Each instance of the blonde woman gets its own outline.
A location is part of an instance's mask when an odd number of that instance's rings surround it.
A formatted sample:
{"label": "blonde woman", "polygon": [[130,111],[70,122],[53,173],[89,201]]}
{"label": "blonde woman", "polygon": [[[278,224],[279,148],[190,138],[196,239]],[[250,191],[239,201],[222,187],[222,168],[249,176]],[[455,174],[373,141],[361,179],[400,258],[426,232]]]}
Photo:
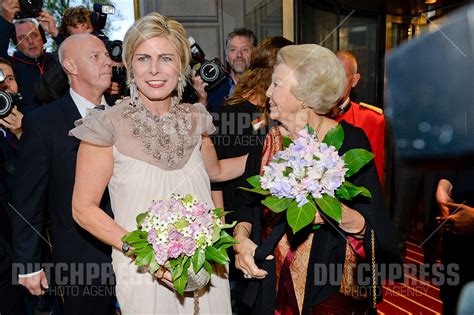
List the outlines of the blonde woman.
{"label": "blonde woman", "polygon": [[[220,168],[213,146],[208,137],[214,130],[212,119],[202,104],[181,104],[180,98],[185,82],[185,71],[189,62],[190,50],[186,33],[182,25],[157,13],[151,13],[136,22],[125,34],[123,60],[128,71],[131,93],[131,97],[111,109],[84,119],[81,126],[71,131],[73,135],[82,140],[78,154],[75,186],[73,200],[73,214],[76,221],[85,229],[104,242],[113,246],[113,265],[117,280],[117,297],[123,314],[193,314],[194,302],[192,293],[180,298],[172,288],[170,275],[168,271],[158,279],[154,275],[140,270],[122,251],[127,249],[120,239],[127,232],[136,228],[135,217],[149,206],[152,201],[167,197],[173,193],[197,195],[199,199],[211,205],[210,180],[227,176],[225,169],[235,172],[239,167]],[[229,286],[225,270],[223,266],[212,278],[209,285],[198,292],[200,313],[231,314]],[[109,190],[115,219],[108,218],[97,204],[107,184]]]}

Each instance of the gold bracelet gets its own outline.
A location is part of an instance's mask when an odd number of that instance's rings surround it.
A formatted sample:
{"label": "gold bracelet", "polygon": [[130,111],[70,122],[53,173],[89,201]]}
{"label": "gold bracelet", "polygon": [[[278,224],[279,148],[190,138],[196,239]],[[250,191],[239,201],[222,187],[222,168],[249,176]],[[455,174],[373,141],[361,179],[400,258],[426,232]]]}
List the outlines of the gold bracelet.
{"label": "gold bracelet", "polygon": [[234,228],[233,232],[233,236],[235,236],[237,230],[240,228],[244,229],[246,233],[246,237],[249,237],[250,236],[250,232],[248,228],[243,225],[238,225]]}

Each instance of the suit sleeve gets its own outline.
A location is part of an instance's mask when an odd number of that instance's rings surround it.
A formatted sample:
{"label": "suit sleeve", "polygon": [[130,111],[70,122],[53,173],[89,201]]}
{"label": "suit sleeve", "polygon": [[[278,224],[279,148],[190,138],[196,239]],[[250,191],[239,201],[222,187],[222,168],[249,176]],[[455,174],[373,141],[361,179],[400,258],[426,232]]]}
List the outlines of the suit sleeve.
{"label": "suit sleeve", "polygon": [[13,236],[13,252],[14,262],[18,263],[26,269],[22,269],[18,270],[20,274],[33,272],[39,270],[38,266],[31,267],[26,265],[33,263],[37,264],[41,262],[41,242],[46,242],[46,237],[41,234],[43,231],[43,221],[46,205],[46,196],[49,179],[50,165],[49,149],[45,140],[44,136],[39,130],[34,120],[34,114],[33,117],[29,116],[25,116],[23,123],[23,133],[19,145],[19,152],[13,184],[12,197],[12,206],[10,210],[10,214]]}

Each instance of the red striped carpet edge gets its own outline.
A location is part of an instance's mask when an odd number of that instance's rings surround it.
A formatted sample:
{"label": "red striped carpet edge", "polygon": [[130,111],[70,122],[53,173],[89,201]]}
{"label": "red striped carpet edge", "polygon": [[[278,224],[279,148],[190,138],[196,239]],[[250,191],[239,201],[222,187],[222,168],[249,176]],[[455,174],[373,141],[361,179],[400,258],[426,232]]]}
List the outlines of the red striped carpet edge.
{"label": "red striped carpet edge", "polygon": [[[418,276],[413,276],[411,272],[410,274],[405,273],[405,281],[401,283],[388,282],[384,284],[382,293],[385,300],[377,306],[378,314],[388,314],[392,315],[405,314],[421,314],[425,315],[438,314],[442,314],[442,303],[439,298],[439,288],[429,281],[425,279],[421,280]],[[407,252],[405,260],[405,264],[412,264],[419,265],[423,263],[424,259],[422,248],[410,242],[407,242]]]}

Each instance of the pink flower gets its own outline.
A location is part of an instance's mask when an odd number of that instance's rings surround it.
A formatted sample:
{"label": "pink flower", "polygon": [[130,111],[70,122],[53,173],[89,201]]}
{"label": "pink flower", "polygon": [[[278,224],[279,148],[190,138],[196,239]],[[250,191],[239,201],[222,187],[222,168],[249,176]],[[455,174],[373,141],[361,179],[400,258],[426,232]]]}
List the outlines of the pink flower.
{"label": "pink flower", "polygon": [[183,249],[184,253],[188,256],[193,256],[195,252],[196,248],[196,246],[195,242],[192,238],[186,237],[183,241]]}
{"label": "pink flower", "polygon": [[199,202],[195,205],[193,213],[193,215],[197,217],[201,216],[202,215],[207,212],[207,208],[206,207],[203,203]]}
{"label": "pink flower", "polygon": [[155,252],[155,258],[159,265],[164,265],[165,263],[168,259],[168,257],[166,249],[159,245],[155,243],[154,245],[153,243],[153,248]]}
{"label": "pink flower", "polygon": [[176,258],[183,253],[183,244],[176,242],[171,242],[168,249],[168,256],[172,258]]}
{"label": "pink flower", "polygon": [[173,229],[169,231],[168,236],[171,241],[179,241],[182,237],[183,235],[174,229]]}

